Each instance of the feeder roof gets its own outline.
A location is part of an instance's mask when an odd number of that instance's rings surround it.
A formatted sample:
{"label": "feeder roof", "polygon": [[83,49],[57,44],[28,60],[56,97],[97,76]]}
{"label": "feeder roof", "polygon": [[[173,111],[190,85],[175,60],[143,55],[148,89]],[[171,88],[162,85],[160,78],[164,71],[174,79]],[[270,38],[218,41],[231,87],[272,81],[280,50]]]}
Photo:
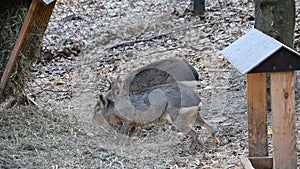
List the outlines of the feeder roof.
{"label": "feeder roof", "polygon": [[55,0],[41,0],[39,1],[46,5],[48,5],[54,1]]}
{"label": "feeder roof", "polygon": [[300,56],[297,52],[280,42],[256,29],[252,29],[247,33],[239,39],[227,47],[221,52],[225,57],[237,70],[243,74],[248,73],[268,72],[281,71],[300,70]]}

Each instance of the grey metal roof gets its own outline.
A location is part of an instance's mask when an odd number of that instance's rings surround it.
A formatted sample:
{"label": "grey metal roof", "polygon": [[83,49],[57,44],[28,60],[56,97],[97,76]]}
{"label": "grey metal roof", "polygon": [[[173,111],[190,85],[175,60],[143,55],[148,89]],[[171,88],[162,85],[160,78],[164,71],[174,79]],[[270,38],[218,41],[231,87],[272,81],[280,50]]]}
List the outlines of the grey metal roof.
{"label": "grey metal roof", "polygon": [[44,5],[48,5],[54,1],[55,0],[40,0],[40,3],[41,1]]}
{"label": "grey metal roof", "polygon": [[256,29],[252,29],[247,33],[236,41],[227,47],[221,52],[236,69],[243,74],[247,73],[259,65],[272,55],[279,51],[279,49],[283,48],[287,50],[294,55],[300,56],[297,52],[271,37],[263,33]]}

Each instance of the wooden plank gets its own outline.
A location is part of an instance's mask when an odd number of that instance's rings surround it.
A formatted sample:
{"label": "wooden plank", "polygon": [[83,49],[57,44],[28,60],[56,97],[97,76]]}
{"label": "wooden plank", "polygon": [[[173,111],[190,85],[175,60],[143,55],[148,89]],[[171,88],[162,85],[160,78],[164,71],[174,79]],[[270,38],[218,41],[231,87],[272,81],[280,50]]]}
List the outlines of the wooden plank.
{"label": "wooden plank", "polygon": [[272,169],[273,165],[273,158],[271,157],[249,157],[241,156],[240,158],[242,166],[245,169]]}
{"label": "wooden plank", "polygon": [[55,4],[56,0],[51,4],[47,6],[42,5],[39,1],[40,0],[33,0],[30,7],[25,19],[22,27],[19,34],[16,42],[13,49],[10,57],[8,61],[5,69],[1,78],[0,85],[0,97],[2,96],[8,81],[9,75],[12,70],[15,63],[16,62],[21,51],[25,53],[25,51],[34,51],[33,47],[39,48],[38,47],[40,46],[36,45],[32,45],[32,43],[39,44],[46,29]]}
{"label": "wooden plank", "polygon": [[249,159],[251,162],[252,166],[256,169],[272,169],[273,167],[273,158],[271,157],[249,157]]}
{"label": "wooden plank", "polygon": [[288,72],[277,72],[271,73],[271,101],[273,130],[273,159],[274,169],[297,169],[296,140],[295,107],[294,81],[294,74],[293,70]]}
{"label": "wooden plank", "polygon": [[240,158],[242,166],[244,169],[255,169],[252,165],[250,160],[246,157],[245,156],[241,156]]}
{"label": "wooden plank", "polygon": [[248,111],[248,139],[249,155],[250,157],[257,156],[268,156],[268,151],[267,128],[267,118],[266,85],[266,73],[257,73],[253,74],[247,74],[247,89],[248,97],[247,95]]}

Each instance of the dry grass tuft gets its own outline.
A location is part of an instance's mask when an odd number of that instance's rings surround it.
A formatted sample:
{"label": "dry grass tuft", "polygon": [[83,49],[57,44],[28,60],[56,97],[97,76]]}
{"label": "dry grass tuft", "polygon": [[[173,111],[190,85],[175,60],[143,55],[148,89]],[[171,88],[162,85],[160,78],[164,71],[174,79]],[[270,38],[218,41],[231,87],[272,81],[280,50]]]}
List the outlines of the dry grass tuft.
{"label": "dry grass tuft", "polygon": [[[76,126],[77,120],[74,116],[70,116],[63,113],[58,113],[41,108],[38,108],[30,106],[17,106],[12,109],[0,111],[0,157],[0,168],[4,167],[11,168],[18,168],[27,166],[36,166],[40,163],[45,163],[46,161],[47,154],[50,155],[52,150],[57,150],[58,147],[62,147],[71,142],[73,136],[74,138],[74,133],[78,133]],[[62,141],[66,138],[66,142]],[[27,157],[31,156],[31,158]]]}

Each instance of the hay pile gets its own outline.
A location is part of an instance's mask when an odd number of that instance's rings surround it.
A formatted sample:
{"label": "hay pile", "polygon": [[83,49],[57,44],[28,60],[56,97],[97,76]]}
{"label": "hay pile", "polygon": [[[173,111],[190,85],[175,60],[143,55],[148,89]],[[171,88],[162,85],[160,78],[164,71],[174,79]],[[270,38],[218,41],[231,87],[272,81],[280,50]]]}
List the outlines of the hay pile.
{"label": "hay pile", "polygon": [[[74,139],[74,133],[78,134],[78,128],[74,126],[77,125],[76,117],[67,115],[64,113],[46,110],[42,108],[38,108],[31,106],[17,106],[12,109],[0,111],[0,168],[53,168],[45,165],[49,157],[53,153],[58,156],[65,151],[58,151],[58,147],[63,149],[65,140],[70,145]],[[82,138],[86,138],[82,133]]]}
{"label": "hay pile", "polygon": [[[17,38],[22,26],[31,2],[31,0],[25,0],[21,1],[15,0],[6,0],[0,2],[0,77],[2,77],[4,71],[8,60],[14,46]],[[27,49],[20,52],[20,56],[14,67],[13,71],[11,73],[9,81],[5,90],[3,96],[0,96],[0,104],[8,96],[13,96],[17,99],[21,98],[26,82],[29,78],[28,79],[29,66],[36,58],[32,56],[35,51],[30,50]],[[37,44],[29,44],[29,46],[34,46]]]}

